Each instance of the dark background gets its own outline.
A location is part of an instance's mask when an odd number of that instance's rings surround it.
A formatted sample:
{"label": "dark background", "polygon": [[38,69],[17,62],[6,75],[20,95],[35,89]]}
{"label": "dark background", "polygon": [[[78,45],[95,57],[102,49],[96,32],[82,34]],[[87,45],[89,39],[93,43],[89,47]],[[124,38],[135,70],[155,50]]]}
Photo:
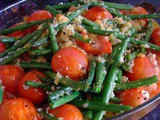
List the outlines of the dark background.
{"label": "dark background", "polygon": [[[158,107],[151,112],[141,119],[142,120],[160,120],[160,104]],[[131,3],[132,4],[133,3],[137,5],[138,5],[139,2],[144,3],[142,2],[147,2],[150,0],[133,0],[129,2],[128,2],[129,0],[106,0],[109,1],[114,2],[112,1],[117,2],[126,3]],[[19,0],[0,0],[0,9],[1,9],[9,5],[10,4],[14,3],[12,2],[21,1]],[[160,5],[158,1],[160,0],[152,0],[152,2],[153,2],[155,7],[157,8],[153,10],[155,11],[154,12],[160,13]],[[151,7],[151,13],[153,9]]]}

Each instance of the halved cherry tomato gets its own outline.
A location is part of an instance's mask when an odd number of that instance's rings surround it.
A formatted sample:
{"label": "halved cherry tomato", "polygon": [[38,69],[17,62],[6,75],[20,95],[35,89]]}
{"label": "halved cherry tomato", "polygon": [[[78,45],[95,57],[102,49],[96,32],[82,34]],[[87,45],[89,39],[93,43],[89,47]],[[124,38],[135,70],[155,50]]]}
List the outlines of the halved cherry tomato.
{"label": "halved cherry tomato", "polygon": [[26,20],[29,22],[41,20],[50,19],[53,17],[51,13],[49,11],[43,10],[38,10],[34,12],[29,16],[30,17]]}
{"label": "halved cherry tomato", "polygon": [[143,55],[141,55],[134,59],[134,66],[132,68],[132,72],[127,72],[127,74],[126,74],[129,79],[129,81],[133,81],[138,80],[140,79],[149,77],[156,74],[157,72],[155,69],[154,64],[153,66],[153,62],[152,64],[150,60],[147,56]]}
{"label": "halved cherry tomato", "polygon": [[34,103],[34,104],[38,104],[42,103],[45,99],[46,98],[46,94],[44,90],[38,88],[34,88],[26,86],[25,83],[26,81],[30,81],[41,82],[41,81],[38,76],[46,77],[45,76],[43,73],[36,71],[31,71],[29,72],[23,77],[19,83],[18,90],[20,96],[24,98],[28,99]]}
{"label": "halved cherry tomato", "polygon": [[69,76],[71,79],[76,80],[77,80],[85,76],[86,74],[86,73],[88,66],[88,60],[85,54],[81,51],[76,48],[72,47],[65,47],[67,48],[63,48],[60,50],[53,56],[52,61],[52,68],[55,72],[59,72],[64,76]]}
{"label": "halved cherry tomato", "polygon": [[0,80],[2,80],[2,85],[6,87],[4,88],[9,92],[13,94],[16,94],[18,89],[17,86],[18,88],[18,84],[22,77],[23,77],[24,73],[23,69],[17,66],[9,65],[1,65],[0,68]]}
{"label": "halved cherry tomato", "polygon": [[3,102],[0,106],[0,120],[41,120],[37,112],[35,107],[34,106],[29,100],[22,98],[15,98],[13,99],[9,99]]}
{"label": "halved cherry tomato", "polygon": [[112,19],[113,18],[112,14],[108,12],[105,8],[96,6],[97,7],[94,7],[87,11],[85,15],[86,18],[92,21],[96,21],[98,19],[102,20],[103,19]]}
{"label": "halved cherry tomato", "polygon": [[139,87],[141,88],[138,88],[126,90],[120,93],[120,97],[122,101],[121,103],[124,105],[128,105],[134,107],[135,107],[143,103],[147,100],[149,99],[149,93],[146,91],[145,90],[143,87]]}
{"label": "halved cherry tomato", "polygon": [[49,112],[51,114],[52,114],[57,118],[62,118],[64,120],[83,120],[83,116],[79,109],[75,106],[70,104],[66,104],[64,105],[63,105],[54,109],[50,109]]}
{"label": "halved cherry tomato", "polygon": [[4,43],[0,42],[0,53],[3,53],[6,49],[6,45]]}
{"label": "halved cherry tomato", "polygon": [[92,39],[92,43],[86,43],[78,41],[76,41],[76,44],[81,47],[88,53],[96,55],[99,55],[105,53],[110,54],[112,51],[112,46],[110,42],[109,41],[108,37],[106,36],[96,36],[98,37],[93,40]]}
{"label": "halved cherry tomato", "polygon": [[151,53],[156,55],[156,60],[158,64],[159,68],[160,66],[160,52],[158,51],[153,50],[149,49],[146,50],[148,51],[146,52]]}
{"label": "halved cherry tomato", "polygon": [[158,28],[154,30],[151,36],[152,38],[152,42],[157,45],[160,46],[160,28]]}

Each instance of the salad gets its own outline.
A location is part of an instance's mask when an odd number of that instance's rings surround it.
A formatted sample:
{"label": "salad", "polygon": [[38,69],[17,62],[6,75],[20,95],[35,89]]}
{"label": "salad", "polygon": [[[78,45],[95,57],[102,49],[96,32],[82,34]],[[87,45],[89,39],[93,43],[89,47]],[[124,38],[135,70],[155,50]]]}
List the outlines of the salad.
{"label": "salad", "polygon": [[160,18],[160,14],[149,14],[146,9],[139,6],[135,7],[131,5],[89,0],[81,0],[68,3],[62,3],[52,6],[48,5],[42,10],[35,10],[32,14],[25,17],[23,21],[5,29],[0,30],[0,120],[88,120],[100,120],[115,116],[131,109],[145,102],[160,93],[160,28],[158,24],[154,19]]}

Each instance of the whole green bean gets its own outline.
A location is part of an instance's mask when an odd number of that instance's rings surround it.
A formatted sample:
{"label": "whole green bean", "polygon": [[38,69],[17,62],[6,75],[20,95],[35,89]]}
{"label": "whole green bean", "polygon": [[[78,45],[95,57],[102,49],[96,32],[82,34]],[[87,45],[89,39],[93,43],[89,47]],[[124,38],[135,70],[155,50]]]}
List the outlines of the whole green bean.
{"label": "whole green bean", "polygon": [[49,27],[49,35],[51,42],[51,47],[54,55],[58,50],[59,48],[58,47],[58,43],[57,43],[55,31],[53,26],[50,24]]}
{"label": "whole green bean", "polygon": [[89,65],[89,69],[88,78],[86,80],[86,84],[88,84],[90,86],[92,83],[94,78],[96,67],[96,61],[95,60],[91,60]]}
{"label": "whole green bean", "polygon": [[62,105],[71,101],[79,96],[81,94],[77,91],[72,92],[74,93],[70,93],[67,95],[63,96],[58,99],[50,101],[49,105],[51,109],[52,108],[53,109]]}
{"label": "whole green bean", "polygon": [[99,27],[101,26],[96,23],[91,21],[86,18],[83,18],[82,23],[83,24],[87,25],[91,27],[97,28],[101,28]]}
{"label": "whole green bean", "polygon": [[34,62],[20,62],[20,66],[23,68],[33,68],[46,69],[52,69],[51,64],[46,63]]}
{"label": "whole green bean", "polygon": [[85,25],[83,25],[87,31],[88,31],[95,34],[100,35],[104,35],[104,36],[114,33],[114,31],[102,30],[92,27]]}
{"label": "whole green bean", "polygon": [[121,101],[118,97],[114,97],[109,99],[112,101],[118,103],[122,102]]}
{"label": "whole green bean", "polygon": [[130,10],[134,8],[134,6],[128,4],[124,4],[114,3],[108,2],[104,2],[104,6],[105,5],[112,8],[119,10]]}
{"label": "whole green bean", "polygon": [[96,70],[96,74],[95,81],[93,85],[93,91],[97,93],[101,92],[103,82],[106,76],[105,63],[106,62],[101,62],[97,61]]}
{"label": "whole green bean", "polygon": [[0,105],[2,103],[3,97],[3,88],[0,82]]}
{"label": "whole green bean", "polygon": [[158,77],[155,75],[152,76],[147,78],[146,78],[138,80],[131,82],[117,83],[114,89],[115,90],[117,91],[122,90],[130,89],[139,87],[144,86],[150,85],[158,81]]}
{"label": "whole green bean", "polygon": [[81,107],[85,109],[100,110],[108,111],[113,112],[117,112],[115,113],[119,112],[118,113],[130,110],[132,108],[130,106],[115,104],[107,104],[103,102],[92,101],[86,100],[73,100],[71,103],[79,107]]}
{"label": "whole green bean", "polygon": [[159,13],[155,13],[153,14],[148,14],[134,15],[126,15],[127,17],[133,20],[140,19],[155,19],[160,18],[160,14]]}
{"label": "whole green bean", "polygon": [[32,27],[32,26],[41,24],[45,22],[52,21],[52,19],[48,19],[46,20],[42,20],[30,22],[25,23],[18,25],[14,27],[8,28],[1,30],[0,29],[0,34],[3,35],[11,33],[17,31],[26,29]]}
{"label": "whole green bean", "polygon": [[121,83],[122,81],[122,70],[120,68],[117,75],[117,80],[114,82],[118,83]]}

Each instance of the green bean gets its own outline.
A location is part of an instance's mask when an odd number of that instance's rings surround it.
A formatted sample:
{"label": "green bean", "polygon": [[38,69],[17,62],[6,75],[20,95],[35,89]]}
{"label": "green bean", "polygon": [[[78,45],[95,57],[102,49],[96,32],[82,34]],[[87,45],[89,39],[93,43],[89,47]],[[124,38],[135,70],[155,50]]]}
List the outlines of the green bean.
{"label": "green bean", "polygon": [[30,22],[25,23],[18,25],[14,27],[8,28],[1,30],[0,29],[0,34],[3,35],[11,33],[15,31],[23,30],[31,27],[35,25],[37,25],[41,24],[45,22],[52,21],[52,19],[48,19],[46,20],[42,20]]}
{"label": "green bean", "polygon": [[158,81],[158,79],[156,75],[153,75],[153,76],[146,78],[138,80],[131,82],[117,83],[114,89],[115,90],[117,91],[122,90],[130,89],[139,87],[144,86],[150,85]]}
{"label": "green bean", "polygon": [[[128,44],[128,42],[131,40],[127,38],[128,39],[126,39],[123,41],[122,42],[120,45],[119,50],[116,54],[116,57],[118,58],[116,58],[111,66],[111,70],[109,71],[108,75],[105,79],[103,88],[102,93],[102,97],[101,101],[105,103],[108,103],[110,98],[110,96],[113,91],[114,82],[119,70],[117,68],[120,62],[120,60],[127,48]],[[103,111],[97,111],[94,116],[94,120],[101,120],[105,112]]]}
{"label": "green bean", "polygon": [[43,38],[42,38],[34,43],[33,42],[32,46],[35,47],[48,43],[48,35],[46,36]]}
{"label": "green bean", "polygon": [[87,110],[84,117],[88,120],[92,120],[93,116],[93,110]]}
{"label": "green bean", "polygon": [[112,8],[119,10],[130,10],[134,8],[132,5],[126,4],[113,3],[109,2],[104,2],[104,6],[105,5]]}
{"label": "green bean", "polygon": [[118,103],[122,102],[121,101],[118,97],[114,97],[109,99],[112,101]]}
{"label": "green bean", "polygon": [[52,79],[45,78],[38,75],[37,75],[39,79],[41,79],[43,82],[52,83],[53,85],[54,81],[53,83]]}
{"label": "green bean", "polygon": [[97,28],[101,28],[99,27],[101,26],[96,23],[91,21],[86,18],[83,18],[82,23],[91,27]]}
{"label": "green bean", "polygon": [[101,62],[97,61],[96,71],[96,75],[95,82],[93,85],[93,90],[96,94],[97,93],[101,92],[102,86],[103,83],[106,76],[105,63],[106,62]]}
{"label": "green bean", "polygon": [[[132,44],[141,45],[148,45],[150,49],[151,49],[155,50],[160,51],[160,46],[155,45],[148,42],[139,40],[132,38],[130,38],[130,41]],[[129,37],[122,35],[119,33],[114,33],[114,34],[117,38],[122,40],[126,38],[129,38]]]}
{"label": "green bean", "polygon": [[50,48],[46,47],[45,48],[39,49],[35,49],[30,51],[30,54],[33,55],[37,56],[41,56],[51,53],[52,51]]}
{"label": "green bean", "polygon": [[16,38],[12,37],[1,37],[0,40],[2,43],[7,44],[13,44],[16,40]]}
{"label": "green bean", "polygon": [[28,87],[40,88],[46,91],[52,91],[51,87],[48,85],[44,83],[31,81],[25,81],[25,85],[30,86]]}
{"label": "green bean", "polygon": [[80,4],[77,2],[70,2],[72,3],[68,3],[56,5],[52,6],[54,9],[61,9],[59,10],[63,9],[67,9],[71,7],[72,6],[78,6]]}
{"label": "green bean", "polygon": [[51,66],[52,65],[47,63],[33,62],[20,62],[20,66],[23,68],[33,68],[46,69],[52,69]]}
{"label": "green bean", "polygon": [[133,20],[140,19],[155,19],[160,18],[160,14],[159,13],[155,13],[153,14],[148,14],[134,15],[125,15],[128,17]]}
{"label": "green bean", "polygon": [[82,35],[75,31],[75,33],[73,37],[77,40],[80,41],[87,43],[90,43],[91,40],[89,39],[85,39]]}
{"label": "green bean", "polygon": [[90,86],[92,83],[94,78],[96,66],[96,61],[95,60],[91,60],[89,65],[89,69],[88,78],[86,80],[86,84],[88,84]]}
{"label": "green bean", "polygon": [[55,108],[60,106],[71,101],[79,96],[81,94],[77,91],[72,92],[74,93],[69,93],[69,94],[59,98],[60,99],[52,100],[49,104],[50,108],[54,109]]}
{"label": "green bean", "polygon": [[120,68],[119,71],[117,75],[117,80],[115,82],[117,83],[121,83],[122,81],[122,70]]}
{"label": "green bean", "polygon": [[59,25],[54,29],[57,31],[63,30],[61,29],[66,26],[70,23],[71,23],[74,18],[75,18],[80,14],[93,3],[91,2],[88,3],[82,6],[77,10],[69,15],[68,17],[69,21],[65,23],[63,23]]}
{"label": "green bean", "polygon": [[49,5],[48,5],[44,8],[47,10],[55,16],[58,14],[60,14],[58,11],[51,6]]}
{"label": "green bean", "polygon": [[51,47],[54,55],[58,50],[59,48],[58,49],[58,44],[56,38],[54,27],[50,24],[49,27],[49,35],[51,42]]}
{"label": "green bean", "polygon": [[[61,77],[63,78],[60,78],[58,82],[65,86],[67,86],[73,88],[75,90],[82,90],[87,91],[89,88],[89,86],[85,83],[80,82],[71,80],[71,79],[65,77]],[[56,74],[52,72],[48,71],[43,72],[45,75],[53,79],[55,79]]]}
{"label": "green bean", "polygon": [[107,104],[103,102],[92,101],[86,100],[73,100],[71,103],[77,106],[85,109],[98,110],[102,110],[107,111],[114,112],[118,113],[130,110],[132,108],[130,106],[115,104]]}
{"label": "green bean", "polygon": [[52,101],[59,98],[59,97],[64,95],[67,94],[68,94],[73,91],[73,89],[69,87],[61,87],[61,88],[57,90],[51,94],[50,94],[48,98],[49,98],[50,101]]}
{"label": "green bean", "polygon": [[0,82],[0,105],[2,103],[3,99],[3,87]]}
{"label": "green bean", "polygon": [[46,119],[44,120],[60,120],[56,118],[52,115],[47,113],[42,112],[40,113],[43,117],[44,118]]}
{"label": "green bean", "polygon": [[135,57],[139,54],[137,53],[139,52],[135,51],[131,53],[129,53],[124,57],[128,60],[126,61],[131,61],[135,58],[137,58]]}
{"label": "green bean", "polygon": [[29,48],[30,50],[32,46],[30,45],[40,38],[43,32],[46,28],[46,25],[48,24],[44,24],[44,26],[42,30],[38,30],[38,31],[37,35],[30,40],[29,39],[29,43],[26,48],[26,46],[25,46],[22,48],[14,52],[12,55],[8,56],[6,57],[8,58],[2,59],[2,62],[0,64],[5,64],[13,60],[18,57],[22,54],[29,50]]}
{"label": "green bean", "polygon": [[2,53],[1,52],[0,57],[3,57],[9,53],[17,49],[25,44],[39,32],[37,31],[34,32],[30,34],[29,34],[21,39],[20,42],[12,46]]}
{"label": "green bean", "polygon": [[92,27],[84,25],[85,29],[90,32],[98,35],[104,35],[104,36],[114,33],[114,31],[102,30]]}
{"label": "green bean", "polygon": [[2,61],[0,61],[0,65],[3,65],[8,63],[13,60],[17,58],[22,54],[29,50],[31,47],[25,47],[27,48],[23,48],[14,52],[12,55],[5,57],[7,58],[2,59]]}
{"label": "green bean", "polygon": [[152,22],[153,21],[149,20],[147,28],[146,37],[145,35],[145,40],[147,43],[150,39],[152,32],[152,26],[153,28]]}

